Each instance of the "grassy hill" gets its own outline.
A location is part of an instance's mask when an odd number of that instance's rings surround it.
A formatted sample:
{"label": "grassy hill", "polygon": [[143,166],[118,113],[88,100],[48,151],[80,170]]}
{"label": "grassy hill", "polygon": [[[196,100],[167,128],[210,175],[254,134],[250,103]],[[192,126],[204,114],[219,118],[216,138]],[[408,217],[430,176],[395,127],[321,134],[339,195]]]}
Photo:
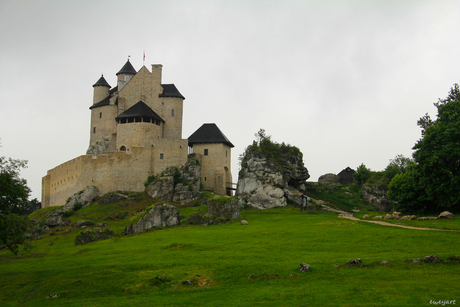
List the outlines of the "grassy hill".
{"label": "grassy hill", "polygon": [[[58,227],[47,233],[41,233],[41,239],[32,242],[32,247],[15,256],[7,250],[0,251],[0,306],[132,306],[136,305],[173,306],[427,306],[432,301],[460,299],[458,288],[460,281],[460,232],[410,230],[347,220],[338,218],[336,213],[312,210],[304,212],[289,207],[266,210],[243,210],[240,218],[249,221],[247,226],[235,221],[222,225],[202,227],[183,223],[179,226],[168,228],[158,228],[133,236],[122,236],[123,229],[141,216],[144,209],[154,203],[147,195],[138,194],[125,201],[112,204],[93,204],[76,212],[69,217],[70,221],[90,220],[96,223],[103,222],[120,236],[75,247],[74,238],[82,229],[70,226]],[[431,227],[460,229],[459,218],[449,221],[444,220],[430,221]],[[406,262],[407,259],[422,258],[428,255],[436,255],[444,261],[439,264]],[[186,217],[197,211],[206,212],[206,207],[179,207],[180,214]],[[45,208],[33,213],[31,217],[41,221],[53,208]],[[355,258],[362,258],[363,264],[359,266],[349,266],[344,263]],[[303,273],[298,269],[301,262],[311,264],[311,271]],[[390,261],[386,266],[379,263],[383,260]]]}

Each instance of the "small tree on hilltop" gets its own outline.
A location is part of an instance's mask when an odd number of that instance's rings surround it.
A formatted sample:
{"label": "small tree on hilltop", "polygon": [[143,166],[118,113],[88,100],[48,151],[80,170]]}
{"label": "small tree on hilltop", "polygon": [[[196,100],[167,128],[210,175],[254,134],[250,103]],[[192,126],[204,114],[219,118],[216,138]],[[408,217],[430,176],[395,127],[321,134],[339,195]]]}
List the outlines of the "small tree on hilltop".
{"label": "small tree on hilltop", "polygon": [[372,174],[370,170],[362,163],[361,165],[357,167],[357,171],[353,174],[353,179],[357,184],[361,185],[367,182],[367,181],[371,176]]}

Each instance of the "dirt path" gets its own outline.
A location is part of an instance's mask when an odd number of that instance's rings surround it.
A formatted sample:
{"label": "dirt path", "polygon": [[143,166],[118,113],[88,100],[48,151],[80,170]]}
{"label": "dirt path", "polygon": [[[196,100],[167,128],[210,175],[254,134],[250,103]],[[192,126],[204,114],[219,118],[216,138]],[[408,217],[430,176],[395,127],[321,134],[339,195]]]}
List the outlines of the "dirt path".
{"label": "dirt path", "polygon": [[339,215],[339,218],[343,218],[356,221],[365,222],[387,226],[397,227],[409,229],[420,230],[444,231],[457,232],[459,232],[459,230],[440,229],[431,228],[427,228],[408,226],[395,224],[382,221],[368,220],[362,220],[353,216],[353,215],[347,212],[329,207],[329,206],[324,205],[321,200],[314,200],[327,210],[329,211],[336,212],[343,215]]}

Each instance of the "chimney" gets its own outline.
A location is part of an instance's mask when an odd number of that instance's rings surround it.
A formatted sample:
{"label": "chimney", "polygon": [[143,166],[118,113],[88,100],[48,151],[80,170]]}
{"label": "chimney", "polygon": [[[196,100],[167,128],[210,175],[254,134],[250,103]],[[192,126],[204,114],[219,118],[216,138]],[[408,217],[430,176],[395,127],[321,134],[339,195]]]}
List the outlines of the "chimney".
{"label": "chimney", "polygon": [[152,64],[152,75],[155,84],[161,85],[162,67],[162,65],[160,64]]}

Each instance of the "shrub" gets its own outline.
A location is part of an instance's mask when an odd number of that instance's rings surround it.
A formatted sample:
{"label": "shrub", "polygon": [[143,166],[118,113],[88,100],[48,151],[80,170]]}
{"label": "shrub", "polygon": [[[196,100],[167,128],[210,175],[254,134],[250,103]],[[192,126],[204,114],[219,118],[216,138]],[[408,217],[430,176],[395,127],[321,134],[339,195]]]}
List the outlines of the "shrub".
{"label": "shrub", "polygon": [[372,175],[370,169],[368,169],[363,163],[357,168],[357,172],[353,174],[353,178],[356,183],[360,185],[361,185],[367,182],[367,181],[371,176]]}

